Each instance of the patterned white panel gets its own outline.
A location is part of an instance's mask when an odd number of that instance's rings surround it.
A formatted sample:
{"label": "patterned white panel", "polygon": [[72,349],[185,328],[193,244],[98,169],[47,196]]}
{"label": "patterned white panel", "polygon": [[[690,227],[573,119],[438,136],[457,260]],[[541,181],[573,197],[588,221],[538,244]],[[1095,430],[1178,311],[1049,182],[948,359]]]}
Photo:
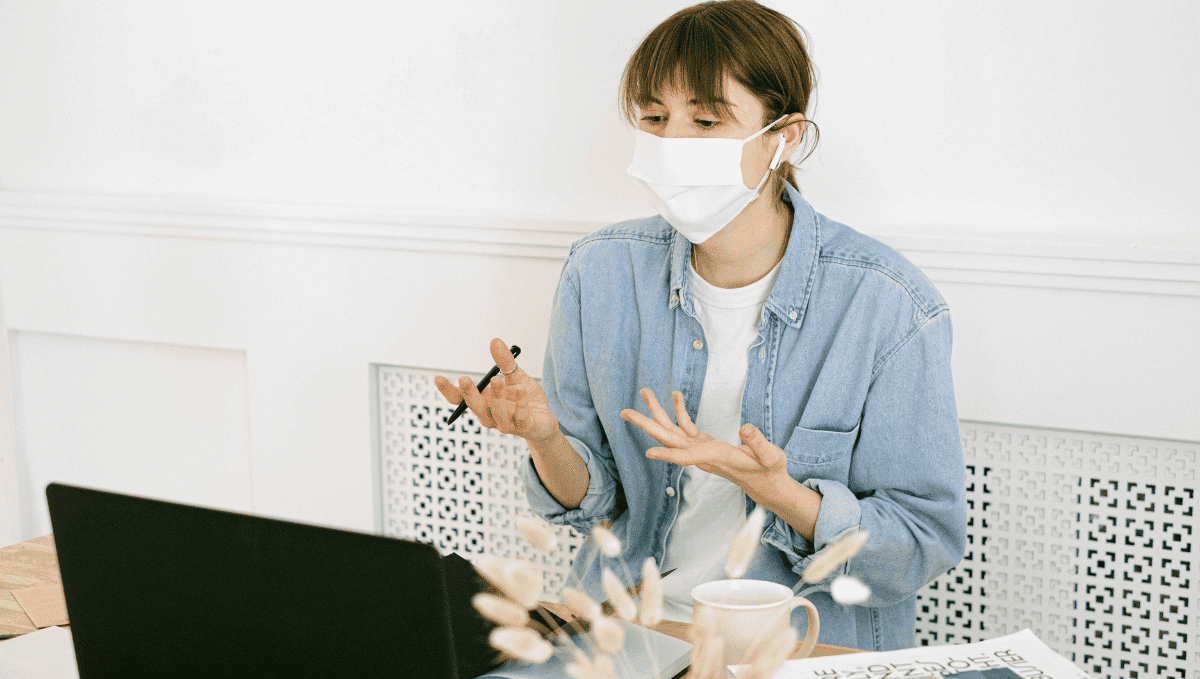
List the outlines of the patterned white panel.
{"label": "patterned white panel", "polygon": [[[531,516],[517,470],[528,454],[524,441],[480,426],[469,410],[449,427],[444,422],[453,411],[437,391],[432,380],[437,371],[377,365],[383,518],[384,534],[432,543],[444,553],[455,552],[468,559],[483,553],[535,563],[544,573],[543,598],[557,600],[581,538],[571,528],[557,527],[559,546],[550,553],[534,550],[516,531],[514,520],[521,516]],[[476,382],[482,375],[470,375]]]}
{"label": "patterned white panel", "polygon": [[[917,638],[922,645],[979,641],[1029,628],[1054,649],[1097,678],[1124,679],[1164,676],[1180,679],[1200,679],[1200,603],[1194,577],[1197,567],[1194,548],[1197,444],[962,421],[961,429],[967,475],[968,543],[964,561],[918,594]],[[448,428],[443,423],[452,410],[431,385],[434,371],[380,366],[378,374],[385,534],[422,540],[467,556],[482,553],[531,561],[547,572],[543,596],[556,599],[581,538],[560,527],[560,547],[550,555],[531,549],[514,530],[513,518],[530,514],[516,470],[526,454],[523,441],[481,428],[469,414]]]}
{"label": "patterned white panel", "polygon": [[1200,603],[1195,576],[1197,566],[1194,548],[1197,443],[1006,426],[964,421],[961,430],[966,464],[969,527],[967,553],[961,564],[926,588],[918,597],[918,638],[922,644],[969,642],[1031,628],[1042,640],[1096,678],[1135,679],[1160,676],[1181,679],[1200,679]]}

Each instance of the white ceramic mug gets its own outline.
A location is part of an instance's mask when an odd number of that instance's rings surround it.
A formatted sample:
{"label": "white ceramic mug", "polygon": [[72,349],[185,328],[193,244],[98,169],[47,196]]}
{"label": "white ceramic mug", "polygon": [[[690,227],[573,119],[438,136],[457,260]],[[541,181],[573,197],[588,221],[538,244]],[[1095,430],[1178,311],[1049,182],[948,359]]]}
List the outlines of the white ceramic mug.
{"label": "white ceramic mug", "polygon": [[767,581],[738,579],[714,581],[695,586],[692,591],[694,621],[704,608],[711,610],[713,629],[724,641],[724,665],[749,663],[746,652],[759,646],[777,632],[790,624],[791,612],[797,607],[803,606],[808,616],[807,632],[797,653],[792,656],[798,658],[808,656],[815,646],[819,631],[819,617],[815,606],[805,598],[793,595],[791,588],[781,584]]}

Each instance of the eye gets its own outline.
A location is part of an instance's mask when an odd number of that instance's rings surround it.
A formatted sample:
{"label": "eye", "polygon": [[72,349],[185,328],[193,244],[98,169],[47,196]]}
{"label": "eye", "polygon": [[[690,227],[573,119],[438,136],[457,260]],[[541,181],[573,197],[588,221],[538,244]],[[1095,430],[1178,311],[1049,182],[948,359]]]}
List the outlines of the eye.
{"label": "eye", "polygon": [[650,124],[658,124],[665,120],[665,116],[651,115],[646,115],[641,118],[641,120]]}
{"label": "eye", "polygon": [[720,124],[719,121],[702,119],[696,119],[694,122],[700,126],[705,129],[710,129],[715,127]]}

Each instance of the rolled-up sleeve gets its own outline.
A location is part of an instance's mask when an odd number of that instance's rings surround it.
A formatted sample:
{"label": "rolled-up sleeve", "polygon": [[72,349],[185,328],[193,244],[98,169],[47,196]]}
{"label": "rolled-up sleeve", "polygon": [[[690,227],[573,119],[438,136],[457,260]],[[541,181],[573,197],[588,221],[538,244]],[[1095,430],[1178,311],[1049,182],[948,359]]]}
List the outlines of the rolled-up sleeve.
{"label": "rolled-up sleeve", "polygon": [[528,501],[532,510],[542,516],[550,523],[569,525],[582,532],[599,521],[611,521],[617,484],[611,470],[578,439],[568,436],[568,441],[588,466],[589,480],[586,494],[577,508],[569,509],[560,504],[547,490],[538,475],[531,458],[527,458],[521,472]]}
{"label": "rolled-up sleeve", "polygon": [[866,398],[849,472],[849,485],[835,480],[805,479],[802,483],[822,494],[822,502],[812,542],[775,516],[762,539],[783,552],[799,576],[819,551],[855,528],[870,532],[869,539],[857,555],[816,585],[825,589],[838,574],[853,574],[872,589],[868,606],[888,606],[913,596],[918,589],[956,565],[964,555],[966,534],[965,477],[950,365],[951,329],[949,312],[942,308],[889,353],[875,373]]}
{"label": "rolled-up sleeve", "polygon": [[565,524],[586,532],[594,524],[601,521],[611,521],[615,518],[620,487],[612,453],[593,404],[584,358],[578,280],[569,258],[563,270],[555,296],[541,384],[546,393],[548,404],[570,444],[586,465],[589,476],[587,491],[579,507],[572,509],[565,508],[548,492],[529,457],[521,468],[521,474],[528,501],[532,509],[551,523]]}

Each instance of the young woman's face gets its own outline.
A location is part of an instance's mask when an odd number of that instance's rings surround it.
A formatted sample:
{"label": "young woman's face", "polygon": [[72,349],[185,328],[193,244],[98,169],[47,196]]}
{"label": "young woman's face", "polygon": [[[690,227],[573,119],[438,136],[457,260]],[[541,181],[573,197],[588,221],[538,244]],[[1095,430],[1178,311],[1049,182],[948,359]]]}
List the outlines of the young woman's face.
{"label": "young woman's face", "polygon": [[[690,93],[677,89],[665,89],[659,92],[646,107],[639,109],[638,129],[665,138],[690,137],[707,137],[745,139],[763,128],[764,107],[752,93],[734,79],[727,77],[724,84],[725,98],[732,115],[723,117],[715,111],[702,108],[691,98]],[[744,146],[742,160],[743,181],[749,189],[755,187],[766,172],[779,143],[779,134],[765,133]]]}

